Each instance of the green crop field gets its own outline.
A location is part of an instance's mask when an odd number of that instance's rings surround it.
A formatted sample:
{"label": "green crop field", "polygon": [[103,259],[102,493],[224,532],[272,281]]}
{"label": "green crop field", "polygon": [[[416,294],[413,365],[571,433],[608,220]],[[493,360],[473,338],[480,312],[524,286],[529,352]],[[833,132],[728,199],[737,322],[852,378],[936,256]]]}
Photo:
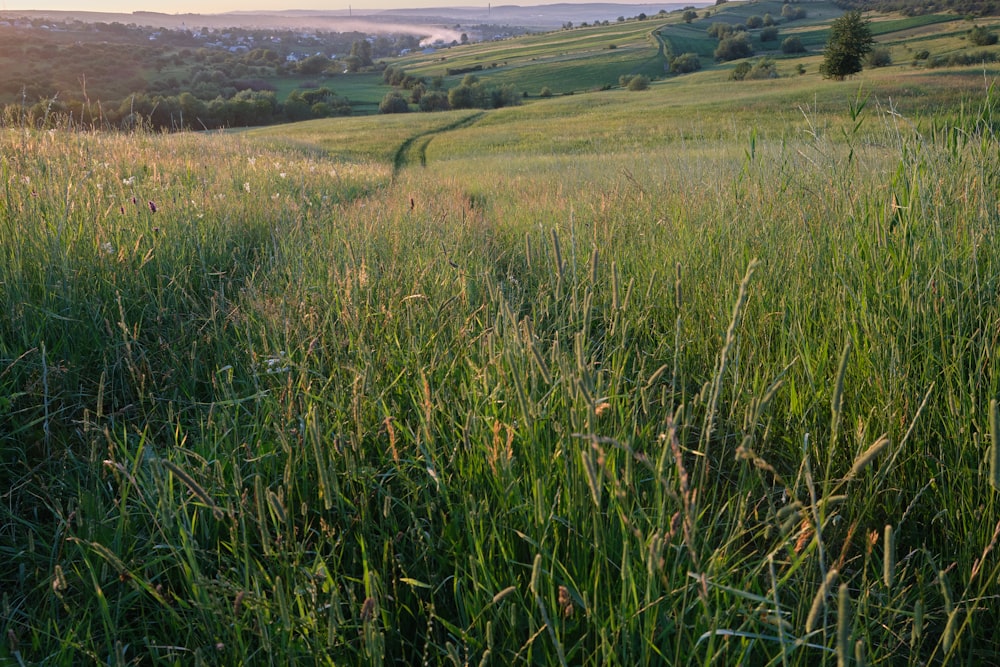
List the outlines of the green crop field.
{"label": "green crop field", "polygon": [[642,22],[635,21],[568,30],[493,43],[471,44],[438,51],[429,55],[421,54],[400,58],[396,65],[415,75],[428,77],[443,76],[449,86],[458,83],[463,75],[448,75],[448,69],[457,70],[479,66],[484,70],[476,74],[495,84],[511,84],[518,90],[535,94],[546,85],[557,93],[581,91],[617,84],[620,74],[664,75],[664,61],[657,41],[651,34],[658,24],[650,20]]}
{"label": "green crop field", "polygon": [[[659,53],[654,28],[668,40],[701,39],[673,14],[664,20],[587,28],[467,48],[468,62],[499,63],[481,74],[528,89],[556,71],[576,93],[505,108],[328,119],[242,131],[169,134],[32,127],[15,114],[0,125],[0,653],[2,665],[392,664],[475,665],[979,665],[997,662],[1000,583],[1000,122],[996,63],[930,68],[909,51],[967,50],[964,20],[922,25],[895,17],[917,42],[887,32],[895,62],[840,82],[820,79],[818,53],[776,60],[779,79],[731,81],[732,62],[653,81],[647,90],[594,90],[621,52]],[[438,63],[414,58],[402,66],[433,76]],[[730,2],[715,13],[759,11]],[[548,71],[531,59],[581,68]],[[826,31],[826,17],[801,28]]]}

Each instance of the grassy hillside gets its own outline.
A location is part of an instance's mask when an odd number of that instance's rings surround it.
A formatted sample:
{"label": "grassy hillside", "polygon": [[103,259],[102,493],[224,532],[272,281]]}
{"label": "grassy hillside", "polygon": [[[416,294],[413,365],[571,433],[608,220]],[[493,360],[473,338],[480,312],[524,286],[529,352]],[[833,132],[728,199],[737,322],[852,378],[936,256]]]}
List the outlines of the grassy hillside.
{"label": "grassy hillside", "polygon": [[[325,120],[237,133],[173,134],[42,131],[7,123],[0,131],[0,536],[2,664],[852,664],[990,664],[998,654],[1000,431],[1000,305],[998,104],[981,67],[926,69],[905,61],[840,84],[819,79],[813,53],[802,76],[781,62],[782,80],[732,82],[728,64],[656,82],[645,92],[613,90],[539,100],[514,108]],[[540,43],[483,77],[535,70],[531,58],[557,58]],[[945,24],[906,26],[942,49],[960,40]],[[627,23],[637,46],[651,35]]]}

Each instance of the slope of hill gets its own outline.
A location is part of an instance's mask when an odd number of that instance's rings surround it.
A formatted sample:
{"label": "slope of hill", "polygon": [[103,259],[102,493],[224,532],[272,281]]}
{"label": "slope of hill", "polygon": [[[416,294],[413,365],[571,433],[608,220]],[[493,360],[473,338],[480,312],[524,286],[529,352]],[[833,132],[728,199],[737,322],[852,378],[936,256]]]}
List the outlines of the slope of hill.
{"label": "slope of hill", "polygon": [[[227,132],[93,131],[56,116],[37,128],[18,114],[2,117],[0,140],[0,664],[314,664],[649,665],[991,665],[1000,653],[1000,504],[1000,153],[996,63],[959,64],[972,50],[964,19],[936,23],[893,16],[881,23],[878,40],[895,62],[838,83],[819,78],[817,52],[775,60],[780,78],[731,80],[734,62],[652,81],[645,89],[584,90],[503,108],[324,119]],[[563,54],[600,83],[607,38],[662,60],[682,36],[697,45],[696,25],[671,17],[571,30],[494,45],[512,64],[480,70],[483,81],[527,81]],[[815,14],[779,28],[817,39],[825,24]],[[725,7],[697,20],[745,21],[747,7]],[[404,61],[412,69],[441,66],[424,54]],[[490,58],[474,44],[448,52]]]}

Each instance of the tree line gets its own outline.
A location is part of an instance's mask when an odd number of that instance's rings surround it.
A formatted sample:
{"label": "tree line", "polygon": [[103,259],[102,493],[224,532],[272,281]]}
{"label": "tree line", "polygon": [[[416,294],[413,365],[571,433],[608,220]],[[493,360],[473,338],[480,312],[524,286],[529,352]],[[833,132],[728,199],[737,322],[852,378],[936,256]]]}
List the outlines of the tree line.
{"label": "tree line", "polygon": [[459,84],[445,91],[443,77],[435,76],[429,80],[425,77],[414,75],[394,66],[388,66],[383,72],[384,81],[395,88],[384,96],[379,108],[381,113],[404,113],[411,110],[411,104],[421,111],[442,111],[452,109],[466,109],[475,108],[488,109],[519,105],[522,97],[511,84],[493,86],[482,81],[473,73],[467,73]]}
{"label": "tree line", "polygon": [[205,101],[188,92],[166,96],[137,93],[122,100],[116,105],[105,105],[77,100],[63,100],[52,98],[29,105],[10,104],[3,108],[3,120],[7,124],[47,127],[67,125],[108,129],[128,129],[140,127],[171,131],[188,130],[207,130],[231,127],[246,127],[350,115],[352,110],[348,99],[338,95],[328,86],[291,92],[284,102],[279,101],[274,91],[245,89],[228,98],[219,97]]}

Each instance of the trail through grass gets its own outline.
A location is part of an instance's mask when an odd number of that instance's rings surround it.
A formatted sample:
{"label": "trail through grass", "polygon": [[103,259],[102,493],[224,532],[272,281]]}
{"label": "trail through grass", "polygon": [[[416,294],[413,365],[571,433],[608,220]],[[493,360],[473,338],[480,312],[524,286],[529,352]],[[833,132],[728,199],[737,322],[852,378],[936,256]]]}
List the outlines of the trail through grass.
{"label": "trail through grass", "polygon": [[997,395],[1000,390],[997,230],[1000,214],[995,98],[982,93],[959,113],[912,119],[853,85],[796,101],[765,86],[705,105],[692,89],[605,93],[492,112],[330,121],[235,135],[106,135],[5,127],[0,134],[0,504],[1,660],[17,664],[141,663],[742,664],[984,664],[997,656]]}

